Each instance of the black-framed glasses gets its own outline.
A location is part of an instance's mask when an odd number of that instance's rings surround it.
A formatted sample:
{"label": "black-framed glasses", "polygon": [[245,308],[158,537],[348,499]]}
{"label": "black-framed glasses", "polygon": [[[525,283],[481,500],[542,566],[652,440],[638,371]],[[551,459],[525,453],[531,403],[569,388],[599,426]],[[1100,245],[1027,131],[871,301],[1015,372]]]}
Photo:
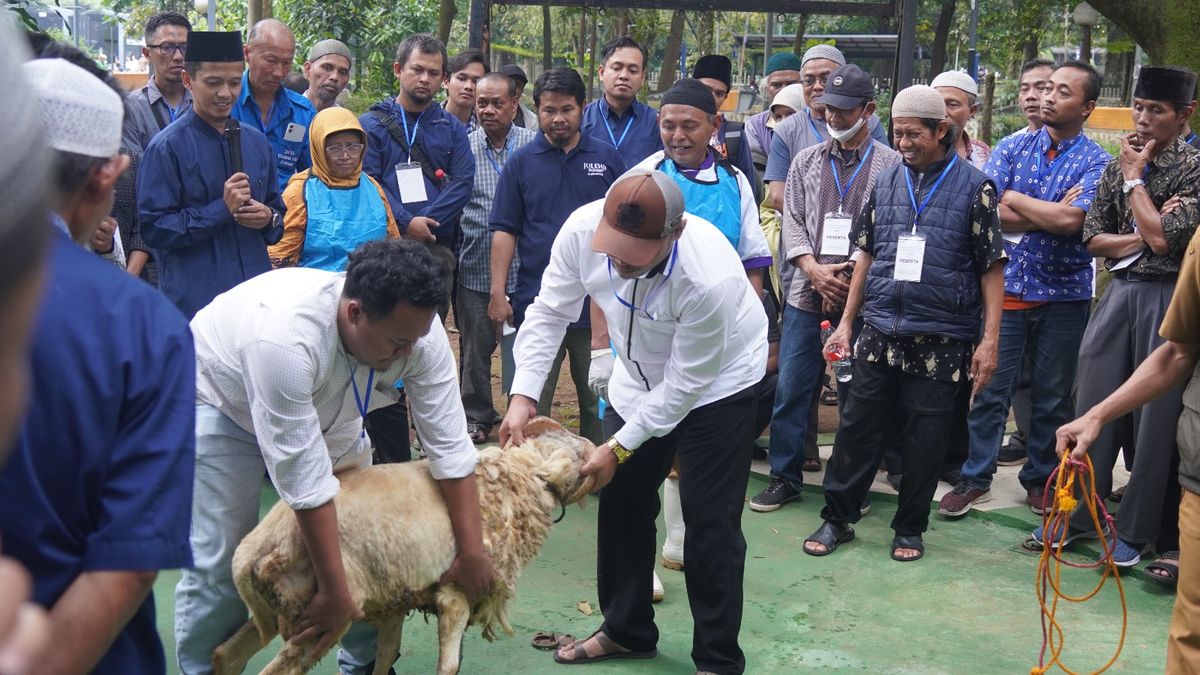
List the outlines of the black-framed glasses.
{"label": "black-framed glasses", "polygon": [[825,85],[829,75],[819,76],[810,76],[812,75],[801,78],[800,82],[806,87],[810,87],[819,82],[823,85]]}
{"label": "black-framed glasses", "polygon": [[186,43],[162,43],[158,44],[146,44],[148,48],[156,49],[162,56],[173,56],[175,52],[179,52],[182,55],[186,56],[187,47]]}
{"label": "black-framed glasses", "polygon": [[326,146],[326,153],[333,157],[342,157],[355,158],[361,155],[364,149],[364,144],[358,143],[353,144],[339,145],[332,145]]}

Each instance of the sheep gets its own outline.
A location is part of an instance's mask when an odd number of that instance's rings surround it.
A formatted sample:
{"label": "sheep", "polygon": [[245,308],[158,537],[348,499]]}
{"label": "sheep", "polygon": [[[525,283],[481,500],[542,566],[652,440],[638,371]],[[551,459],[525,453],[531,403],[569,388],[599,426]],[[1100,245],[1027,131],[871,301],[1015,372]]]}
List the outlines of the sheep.
{"label": "sheep", "polygon": [[[338,475],[342,486],[336,498],[342,556],[351,596],[379,633],[374,675],[385,675],[399,654],[403,621],[413,609],[437,615],[439,646],[438,675],[450,675],[458,671],[462,636],[468,624],[481,624],[483,636],[492,642],[500,629],[512,636],[506,610],[520,572],[539,552],[549,532],[554,510],[584,498],[595,481],[581,478],[580,471],[594,446],[546,417],[536,417],[527,424],[523,444],[481,449],[476,475],[479,487],[484,545],[493,562],[497,581],[471,605],[458,584],[440,585],[439,580],[455,559],[455,539],[445,503],[425,461],[375,466]],[[240,674],[250,658],[280,632],[287,637],[317,589],[314,574],[293,510],[279,502],[236,549],[231,566],[238,592],[250,611],[251,619],[213,653],[215,675]],[[309,652],[313,645],[288,643],[261,673],[279,675],[308,672],[325,654]]]}

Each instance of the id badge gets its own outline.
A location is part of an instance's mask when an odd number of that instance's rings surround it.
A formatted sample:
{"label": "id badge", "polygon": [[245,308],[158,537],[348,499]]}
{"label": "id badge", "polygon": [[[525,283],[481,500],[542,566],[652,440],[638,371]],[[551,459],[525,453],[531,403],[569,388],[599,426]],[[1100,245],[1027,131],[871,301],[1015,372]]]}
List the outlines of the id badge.
{"label": "id badge", "polygon": [[898,240],[896,259],[894,270],[894,280],[899,281],[921,282],[925,244],[925,239],[922,235],[901,235]]}
{"label": "id badge", "polygon": [[839,212],[826,213],[823,224],[821,245],[819,255],[848,256],[850,251],[850,244],[849,239],[852,220],[849,215]]}
{"label": "id badge", "polygon": [[401,199],[404,204],[416,203],[428,201],[424,178],[419,162],[398,163],[395,168],[397,183]]}
{"label": "id badge", "polygon": [[289,123],[285,130],[284,137],[284,141],[289,142],[299,142],[303,140],[305,135],[306,127],[295,123]]}

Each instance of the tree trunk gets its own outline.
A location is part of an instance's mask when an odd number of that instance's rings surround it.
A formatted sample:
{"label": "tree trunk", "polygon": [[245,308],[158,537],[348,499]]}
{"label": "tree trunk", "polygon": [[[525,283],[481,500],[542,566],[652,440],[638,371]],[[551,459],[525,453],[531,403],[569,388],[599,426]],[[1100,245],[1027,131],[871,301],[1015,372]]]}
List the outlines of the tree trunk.
{"label": "tree trunk", "polygon": [[658,81],[657,92],[665,92],[674,82],[677,75],[679,58],[681,53],[683,33],[685,21],[685,14],[683,10],[673,10],[671,17],[670,27],[663,55],[663,61]]}
{"label": "tree trunk", "polygon": [[1120,99],[1123,106],[1129,102],[1128,95],[1132,76],[1134,51],[1132,48],[1115,53],[1111,48],[1113,43],[1132,39],[1127,33],[1110,21],[1106,21],[1107,25],[1107,39],[1110,46],[1110,50],[1106,54],[1104,68],[1106,82],[1111,85],[1120,83]]}
{"label": "tree trunk", "polygon": [[1039,39],[1040,31],[1035,31],[1030,32],[1023,44],[1023,62],[1027,62],[1038,58],[1039,48],[1040,50]]}
{"label": "tree trunk", "polygon": [[798,56],[803,56],[805,49],[805,37],[809,16],[805,14],[798,15],[794,42],[793,47],[793,52]]}
{"label": "tree trunk", "polygon": [[542,57],[543,70],[548,70],[552,68],[553,64],[552,34],[551,15],[550,4],[543,4],[542,9],[543,54]]}
{"label": "tree trunk", "polygon": [[457,13],[457,8],[455,0],[440,0],[438,37],[444,44],[448,42],[452,29],[454,19]]}
{"label": "tree trunk", "polygon": [[700,13],[697,30],[697,56],[710,54],[713,46],[714,34],[715,13],[711,11],[705,11]]}
{"label": "tree trunk", "polygon": [[935,39],[932,47],[931,62],[931,74],[935,75],[944,72],[947,56],[947,44],[957,5],[957,0],[941,0],[941,6],[935,29]]}
{"label": "tree trunk", "polygon": [[587,48],[587,28],[588,10],[584,7],[580,9],[580,18],[578,42],[577,63],[577,69],[582,73],[585,69],[585,63]]}
{"label": "tree trunk", "polygon": [[[263,18],[263,0],[247,0],[247,27],[251,28],[259,21]],[[210,28],[210,30],[216,30],[216,28]]]}

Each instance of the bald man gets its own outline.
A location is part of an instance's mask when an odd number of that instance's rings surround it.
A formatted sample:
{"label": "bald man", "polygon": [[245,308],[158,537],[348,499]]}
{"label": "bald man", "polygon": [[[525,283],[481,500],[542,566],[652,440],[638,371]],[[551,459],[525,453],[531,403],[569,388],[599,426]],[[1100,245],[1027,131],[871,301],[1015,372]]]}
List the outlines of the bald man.
{"label": "bald man", "polygon": [[265,19],[253,24],[243,51],[248,68],[244,74],[240,95],[234,105],[231,117],[242,124],[251,126],[266,135],[275,156],[279,192],[283,190],[292,175],[311,166],[308,137],[308,128],[317,110],[303,95],[283,87],[283,81],[292,68],[296,48],[294,35],[287,25],[275,19]]}

